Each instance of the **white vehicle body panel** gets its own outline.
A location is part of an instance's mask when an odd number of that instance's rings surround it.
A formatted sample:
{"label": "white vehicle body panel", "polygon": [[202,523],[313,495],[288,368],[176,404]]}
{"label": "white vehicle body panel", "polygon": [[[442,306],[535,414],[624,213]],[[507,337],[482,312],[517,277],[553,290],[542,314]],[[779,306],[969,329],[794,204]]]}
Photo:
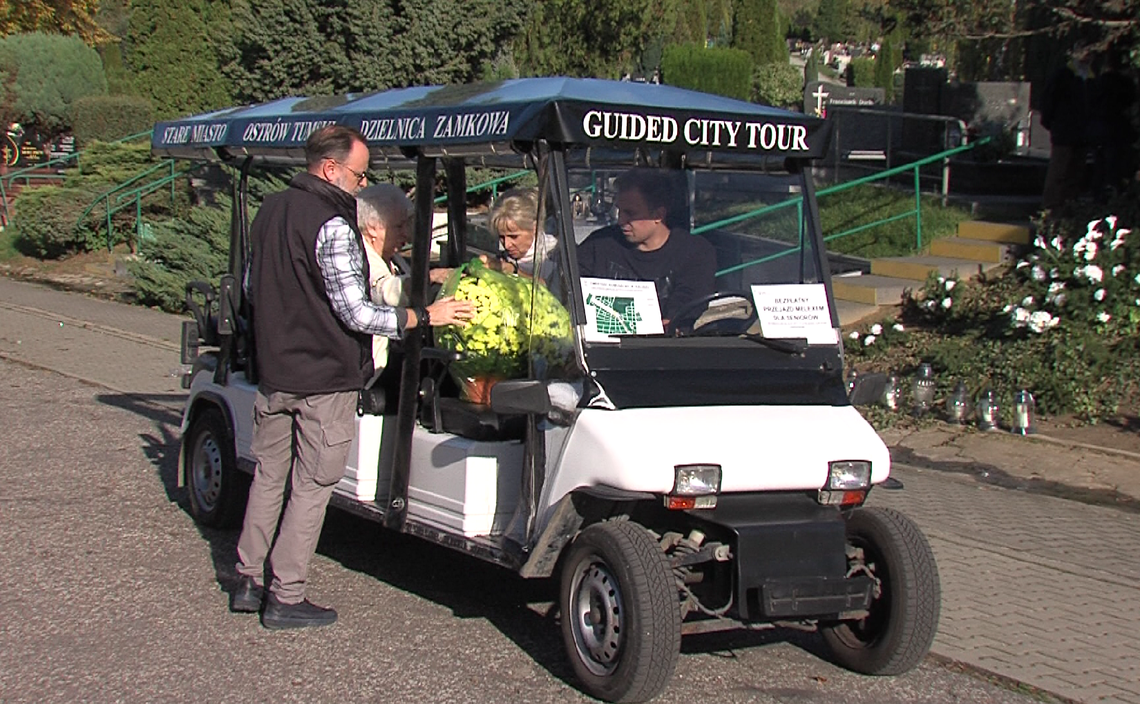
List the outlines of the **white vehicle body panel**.
{"label": "white vehicle body panel", "polygon": [[555,477],[548,479],[542,507],[549,509],[563,496],[580,487],[603,485],[625,490],[665,494],[673,489],[675,464],[719,464],[722,468],[721,493],[822,489],[827,480],[829,461],[864,460],[872,462],[872,484],[886,480],[890,470],[890,452],[874,430],[852,406],[729,406],[644,408],[617,410],[583,409],[576,419]]}

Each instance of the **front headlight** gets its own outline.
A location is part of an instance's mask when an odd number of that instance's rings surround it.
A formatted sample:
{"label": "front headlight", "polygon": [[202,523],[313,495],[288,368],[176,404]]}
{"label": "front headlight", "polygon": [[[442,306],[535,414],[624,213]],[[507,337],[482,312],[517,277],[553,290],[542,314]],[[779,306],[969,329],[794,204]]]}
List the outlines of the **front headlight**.
{"label": "front headlight", "polygon": [[835,461],[829,463],[829,472],[828,481],[825,489],[835,491],[850,491],[867,489],[870,485],[871,471],[871,463],[867,461]]}
{"label": "front headlight", "polygon": [[721,481],[721,466],[709,464],[695,464],[691,465],[675,465],[675,481],[672,495],[681,496],[697,496],[714,495],[719,492]]}

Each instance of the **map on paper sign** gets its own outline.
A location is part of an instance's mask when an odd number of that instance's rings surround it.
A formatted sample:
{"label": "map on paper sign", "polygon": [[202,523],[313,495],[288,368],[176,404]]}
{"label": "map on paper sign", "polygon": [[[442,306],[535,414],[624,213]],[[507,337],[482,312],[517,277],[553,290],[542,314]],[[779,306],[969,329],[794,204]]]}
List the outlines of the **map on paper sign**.
{"label": "map on paper sign", "polygon": [[755,285],[751,287],[763,338],[806,338],[809,344],[836,344],[838,340],[836,331],[832,326],[831,313],[824,284],[792,284],[788,285]]}
{"label": "map on paper sign", "polygon": [[655,286],[653,282],[604,279],[583,277],[581,281],[584,296],[587,325],[585,337],[588,341],[616,341],[616,336],[663,334],[664,330]]}

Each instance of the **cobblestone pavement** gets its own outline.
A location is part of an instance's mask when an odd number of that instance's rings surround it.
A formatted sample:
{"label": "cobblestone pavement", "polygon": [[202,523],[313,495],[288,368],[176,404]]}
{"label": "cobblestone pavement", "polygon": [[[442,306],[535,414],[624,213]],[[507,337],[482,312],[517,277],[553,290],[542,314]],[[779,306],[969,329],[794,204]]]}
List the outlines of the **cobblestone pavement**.
{"label": "cobblestone pavement", "polygon": [[[1140,531],[1140,512],[1096,505],[985,484],[984,472],[940,471],[897,464],[895,473],[905,484],[904,491],[875,491],[871,504],[900,508],[916,521],[932,542],[943,584],[943,614],[933,653],[1078,702],[1140,702],[1140,552],[1135,548]],[[87,297],[54,291],[0,278],[0,357],[53,370],[177,410],[184,395],[169,371],[178,365],[176,340],[182,318]],[[1030,483],[1050,464],[1054,484],[1082,481],[1064,473],[1065,466],[1094,465],[1121,482],[1138,475],[1129,458],[1083,449],[994,436],[957,444],[947,458],[945,444],[921,433],[888,441],[895,448],[911,450],[907,460],[932,459],[931,465],[945,469],[944,459],[967,465],[974,461]]]}

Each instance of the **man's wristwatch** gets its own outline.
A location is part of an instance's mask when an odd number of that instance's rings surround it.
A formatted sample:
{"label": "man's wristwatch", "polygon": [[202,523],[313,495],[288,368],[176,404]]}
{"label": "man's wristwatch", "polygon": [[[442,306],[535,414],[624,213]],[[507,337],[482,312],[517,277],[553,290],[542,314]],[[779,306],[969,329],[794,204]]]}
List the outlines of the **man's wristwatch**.
{"label": "man's wristwatch", "polygon": [[414,309],[417,320],[417,326],[424,327],[430,326],[431,318],[427,308],[423,307],[417,307]]}

